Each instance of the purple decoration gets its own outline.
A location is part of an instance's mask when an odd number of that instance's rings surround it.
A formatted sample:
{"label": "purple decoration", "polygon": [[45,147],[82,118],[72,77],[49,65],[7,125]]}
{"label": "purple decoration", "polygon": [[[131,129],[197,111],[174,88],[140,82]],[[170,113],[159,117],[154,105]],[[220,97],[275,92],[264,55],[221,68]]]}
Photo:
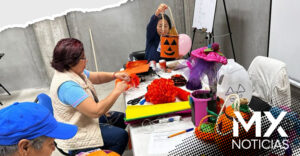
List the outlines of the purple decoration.
{"label": "purple decoration", "polygon": [[195,90],[203,88],[202,87],[201,80],[199,79],[202,79],[205,73],[208,77],[210,86],[214,86],[216,81],[217,73],[218,70],[220,66],[219,66],[217,62],[208,62],[202,59],[197,58],[192,56],[193,57],[190,57],[188,61],[192,67],[190,69],[190,73],[188,81],[186,85],[187,89],[191,90]]}
{"label": "purple decoration", "polygon": [[293,153],[291,147],[289,143],[289,148],[285,150],[285,155],[288,156],[292,156]]}

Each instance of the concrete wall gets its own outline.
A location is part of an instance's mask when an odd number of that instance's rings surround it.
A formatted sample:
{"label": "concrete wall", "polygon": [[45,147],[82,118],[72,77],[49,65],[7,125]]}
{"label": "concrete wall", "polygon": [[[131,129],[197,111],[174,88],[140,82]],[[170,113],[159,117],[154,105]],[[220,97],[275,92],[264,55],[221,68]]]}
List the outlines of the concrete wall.
{"label": "concrete wall", "polygon": [[[93,35],[98,68],[102,71],[114,71],[119,70],[126,61],[130,52],[145,49],[145,44],[146,26],[149,21],[150,16],[154,13],[158,5],[163,2],[169,5],[172,9],[177,29],[179,33],[186,33],[192,37],[192,24],[195,0],[157,0],[153,1],[145,0],[134,0],[116,8],[112,8],[99,12],[91,12],[87,13],[77,12],[71,12],[64,16],[51,20],[47,20],[36,23],[26,28],[13,28],[0,32],[0,51],[7,53],[0,61],[0,83],[4,84],[10,91],[31,88],[37,88],[48,87],[53,73],[50,63],[53,49],[58,40],[67,37],[72,37],[80,39],[84,44],[85,50],[88,60],[87,69],[94,71],[95,69],[89,32],[90,27]],[[267,47],[269,18],[269,0],[232,0],[226,1],[229,18],[232,30],[235,49],[238,62],[247,68],[252,60],[257,55],[266,55],[267,51]],[[215,35],[228,33],[222,0],[218,0],[215,22]],[[232,55],[229,37],[223,38],[216,38],[216,42],[220,42],[222,50],[230,59]],[[197,32],[193,48],[198,48],[206,44],[205,37],[205,33]],[[4,92],[0,88],[0,94]]]}
{"label": "concrete wall", "polygon": [[[269,22],[270,0],[224,0],[226,2],[226,6],[228,14],[229,22],[231,29],[233,37],[233,43],[237,60],[237,62],[244,66],[247,69],[254,57],[258,55],[267,56]],[[220,43],[220,47],[222,52],[229,58],[233,58],[233,55],[229,36],[223,37],[218,37],[219,35],[223,35],[229,33],[227,25],[223,2],[222,0],[217,0],[217,4],[214,25],[214,34],[216,35],[215,42]],[[191,28],[193,20],[194,8],[195,0],[184,0],[185,17],[186,27],[186,33],[192,37],[193,32],[193,28]],[[198,48],[207,44],[205,37],[205,33],[202,33],[199,29],[196,32],[194,44],[193,49]]]}
{"label": "concrete wall", "polygon": [[65,17],[66,16],[61,16],[63,17],[58,17],[53,20],[46,20],[35,23],[33,26],[34,33],[37,39],[37,44],[39,47],[42,58],[43,63],[44,63],[48,78],[51,79],[54,73],[54,69],[51,67],[50,63],[52,59],[53,51],[54,48],[56,44],[59,40],[63,38],[67,38],[70,36],[69,33],[66,22]]}
{"label": "concrete wall", "polygon": [[[47,87],[49,83],[49,79],[46,75],[45,69],[45,65],[41,59],[41,55],[34,32],[32,26],[30,26],[24,29],[22,28],[13,28],[4,30],[0,34],[0,51],[5,53],[5,55],[0,61],[0,83],[4,85],[9,91],[22,89],[27,88],[40,88]],[[0,93],[4,93],[1,87],[0,89]]]}
{"label": "concrete wall", "polygon": [[[267,56],[268,39],[269,23],[270,0],[226,0],[226,5],[229,18],[229,21],[233,36],[233,40],[237,61],[247,69],[254,57],[258,55]],[[215,21],[214,29],[215,35],[224,34],[228,33],[227,25],[223,3],[223,0],[218,0]],[[216,38],[216,42],[220,42],[222,50],[228,57],[232,58],[232,52],[229,35],[228,37]]]}
{"label": "concrete wall", "polygon": [[146,37],[146,27],[151,17],[154,13],[158,5],[163,2],[168,4],[172,9],[175,22],[179,33],[185,33],[183,2],[182,0],[171,0],[165,1],[159,0],[155,1],[143,0],[137,0],[132,2],[130,1],[120,7],[108,9],[100,12],[87,13],[77,12],[69,13],[66,17],[71,36],[79,39],[84,43],[85,53],[88,59],[88,69],[95,70],[95,65],[93,57],[91,42],[89,34],[89,28],[91,28],[94,42],[98,67],[102,71],[114,71],[119,70],[128,59],[129,53],[145,49]]}
{"label": "concrete wall", "polygon": [[[50,65],[53,49],[59,39],[70,37],[77,38],[83,42],[88,60],[87,69],[94,71],[95,69],[89,33],[89,28],[91,28],[93,36],[98,66],[100,71],[115,71],[120,69],[126,61],[130,52],[145,49],[145,44],[146,26],[151,16],[155,11],[157,7],[160,3],[166,3],[172,8],[178,32],[183,34],[185,31],[183,0],[169,0],[165,1],[161,0],[154,1],[142,0],[130,1],[120,7],[107,9],[100,12],[90,12],[86,13],[78,12],[71,12],[64,16],[55,18],[54,20],[45,20],[34,24],[26,28],[13,28],[0,32],[0,50],[6,53],[0,63],[0,82],[10,91],[19,90],[29,88],[41,88],[48,87],[53,74],[53,70]],[[5,92],[0,89],[0,94]]]}

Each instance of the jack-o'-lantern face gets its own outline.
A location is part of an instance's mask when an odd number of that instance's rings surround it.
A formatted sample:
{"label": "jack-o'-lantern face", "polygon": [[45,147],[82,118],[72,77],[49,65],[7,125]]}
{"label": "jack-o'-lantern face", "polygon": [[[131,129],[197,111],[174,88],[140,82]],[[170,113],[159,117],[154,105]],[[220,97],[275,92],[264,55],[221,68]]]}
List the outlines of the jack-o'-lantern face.
{"label": "jack-o'-lantern face", "polygon": [[168,58],[177,58],[178,56],[178,36],[162,36],[161,39],[161,57]]}

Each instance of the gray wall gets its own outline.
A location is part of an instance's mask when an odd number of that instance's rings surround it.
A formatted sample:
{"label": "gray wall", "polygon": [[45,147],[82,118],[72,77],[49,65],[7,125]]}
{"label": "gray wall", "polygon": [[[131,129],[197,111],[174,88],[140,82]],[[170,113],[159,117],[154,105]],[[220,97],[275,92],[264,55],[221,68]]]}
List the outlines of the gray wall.
{"label": "gray wall", "polygon": [[[4,51],[6,55],[0,60],[0,81],[9,91],[30,88],[37,88],[48,87],[54,70],[50,67],[53,49],[58,40],[62,38],[69,37],[77,38],[83,42],[88,61],[87,68],[93,71],[95,69],[89,32],[89,28],[91,28],[93,36],[98,66],[100,71],[117,71],[127,60],[128,54],[133,51],[143,50],[145,47],[146,26],[149,21],[150,17],[155,11],[158,5],[163,2],[169,5],[172,9],[177,29],[179,33],[186,33],[192,37],[193,28],[191,28],[193,17],[195,0],[157,0],[153,1],[145,0],[137,0],[126,3],[119,7],[107,9],[100,12],[91,12],[87,13],[77,12],[71,12],[64,16],[55,18],[54,20],[45,20],[34,24],[26,28],[13,28],[0,32],[0,52]],[[267,51],[269,4],[268,0],[232,0],[227,2],[228,13],[233,35],[235,49],[238,62],[247,68],[252,60],[257,55],[266,55]],[[228,33],[225,19],[222,0],[218,0],[215,22],[215,35]],[[230,58],[232,55],[229,37],[216,39],[221,45],[222,51]],[[206,45],[205,37],[205,33],[197,32],[193,49]],[[0,94],[5,92],[0,89]]]}
{"label": "gray wall", "polygon": [[[120,7],[108,9],[100,12],[87,13],[77,12],[69,13],[66,17],[71,36],[80,39],[84,44],[85,50],[88,60],[88,69],[95,70],[95,67],[89,33],[89,28],[91,28],[95,47],[96,55],[99,70],[104,71],[114,71],[119,70],[128,59],[129,52],[144,50],[146,41],[146,27],[152,15],[159,4],[167,1],[161,1],[137,0],[135,1],[126,3]],[[166,2],[172,8],[178,32],[184,33],[185,31],[183,4],[183,0],[170,0]]]}
{"label": "gray wall", "polygon": [[46,20],[38,22],[33,25],[33,28],[35,35],[37,39],[37,43],[39,47],[41,55],[42,55],[42,59],[44,63],[48,78],[51,78],[54,72],[50,64],[51,60],[52,60],[53,50],[57,42],[61,39],[70,37],[65,18],[65,16],[61,16],[63,17],[58,17],[53,20]]}
{"label": "gray wall", "polygon": [[[233,40],[237,61],[247,69],[255,56],[259,55],[263,56],[267,56],[269,22],[270,0],[226,0],[226,6],[229,18],[229,21],[233,36]],[[224,34],[228,33],[227,25],[223,3],[223,0],[218,0],[216,13],[215,18],[215,22],[214,29],[215,35]],[[216,42],[219,42],[222,50],[228,58],[233,58],[229,35],[228,37],[216,38]]]}
{"label": "gray wall", "polygon": [[[49,79],[46,75],[44,63],[41,59],[41,55],[34,32],[32,26],[30,26],[25,29],[21,28],[13,28],[4,30],[0,34],[0,53],[4,52],[5,56],[0,60],[0,83],[4,85],[9,91],[22,89],[27,88],[38,88],[47,87],[49,83]],[[0,93],[4,92],[0,87]]]}

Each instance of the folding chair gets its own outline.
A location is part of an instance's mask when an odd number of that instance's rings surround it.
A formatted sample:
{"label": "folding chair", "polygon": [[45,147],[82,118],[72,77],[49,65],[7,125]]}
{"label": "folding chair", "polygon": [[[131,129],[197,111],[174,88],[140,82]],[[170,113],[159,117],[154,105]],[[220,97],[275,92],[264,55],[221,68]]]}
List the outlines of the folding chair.
{"label": "folding chair", "polygon": [[289,80],[288,75],[287,68],[285,63],[278,60],[262,56],[258,56],[254,58],[254,59],[251,63],[248,70],[249,76],[252,82],[252,87],[253,91],[252,95],[271,105],[272,106],[280,106],[282,105],[291,106],[291,93]]}
{"label": "folding chair", "polygon": [[[9,91],[0,83],[0,87],[1,87],[9,94],[7,95],[11,95]],[[4,53],[0,53],[0,60],[4,55]],[[0,105],[3,105],[1,101],[0,100]]]}
{"label": "folding chair", "polygon": [[139,60],[145,60],[145,50],[141,50],[143,51],[136,51],[129,54],[129,59],[130,61]]}

